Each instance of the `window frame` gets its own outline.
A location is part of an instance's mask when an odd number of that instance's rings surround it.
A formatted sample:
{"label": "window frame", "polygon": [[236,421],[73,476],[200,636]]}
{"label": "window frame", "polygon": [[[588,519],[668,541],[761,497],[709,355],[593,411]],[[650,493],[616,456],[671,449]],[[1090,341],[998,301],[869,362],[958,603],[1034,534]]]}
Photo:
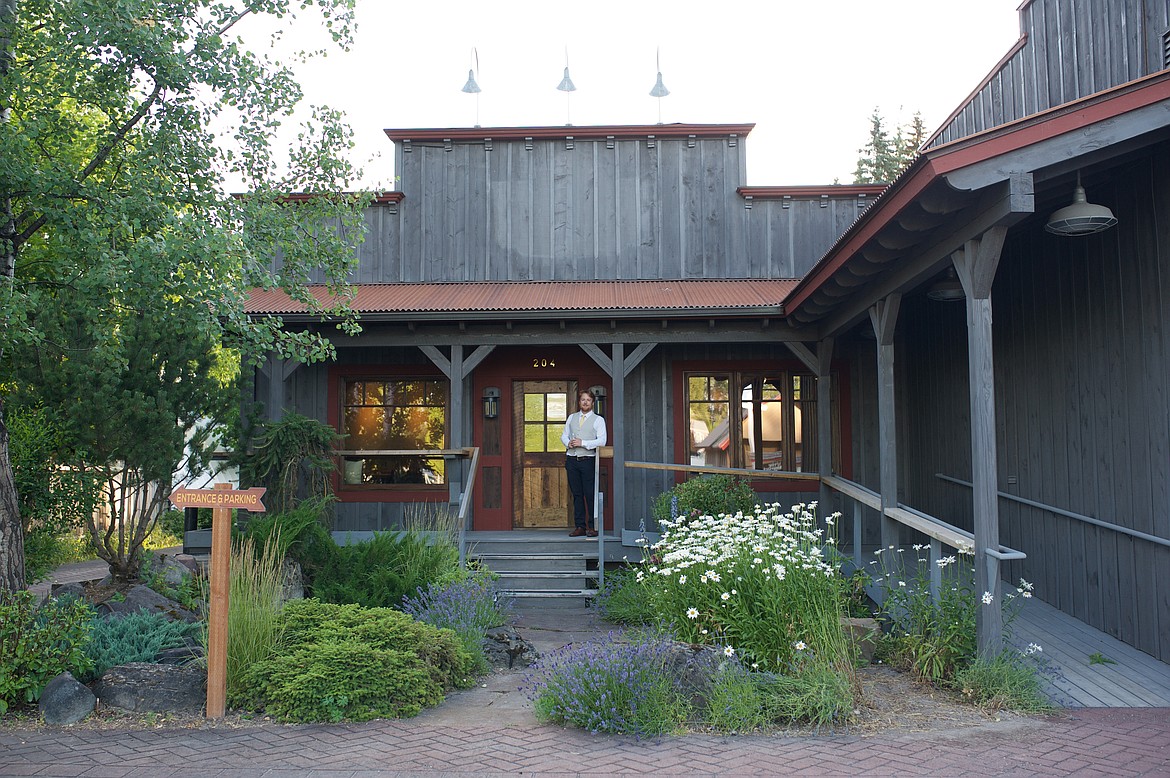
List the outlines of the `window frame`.
{"label": "window frame", "polygon": [[[791,428],[793,409],[798,401],[792,399],[792,376],[816,378],[815,372],[797,360],[744,360],[740,361],[677,361],[672,366],[675,406],[673,414],[675,462],[690,463],[690,404],[689,383],[690,377],[728,375],[728,398],[729,410],[740,406],[745,377],[764,379],[783,379],[785,383],[783,414],[785,429]],[[851,432],[848,413],[841,410],[849,408],[849,386],[847,365],[834,362],[831,368],[833,379],[829,400],[832,405],[834,464],[834,471],[847,478],[851,477]],[[808,483],[767,478],[750,478],[753,489],[758,492],[795,492],[810,491]],[[786,449],[784,461],[792,463],[794,441],[788,440],[781,443]],[[803,472],[813,474],[818,473],[818,462],[813,460]],[[675,473],[675,481],[681,482],[695,474]],[[822,393],[818,384],[816,402],[822,401]],[[757,451],[757,458],[762,458],[762,452]],[[735,438],[743,439],[736,433]]]}
{"label": "window frame", "polygon": [[[346,388],[351,381],[380,381],[387,382],[417,380],[445,384],[443,412],[444,418],[444,439],[449,442],[451,434],[451,381],[432,365],[361,366],[345,365],[331,365],[329,371],[328,394],[328,423],[340,434],[344,434],[345,410],[347,406]],[[436,484],[414,483],[384,484],[354,484],[345,482],[343,475],[345,453],[342,447],[335,456],[337,469],[333,476],[334,493],[341,502],[444,502],[448,500],[450,488],[449,474],[445,470],[443,482]]]}

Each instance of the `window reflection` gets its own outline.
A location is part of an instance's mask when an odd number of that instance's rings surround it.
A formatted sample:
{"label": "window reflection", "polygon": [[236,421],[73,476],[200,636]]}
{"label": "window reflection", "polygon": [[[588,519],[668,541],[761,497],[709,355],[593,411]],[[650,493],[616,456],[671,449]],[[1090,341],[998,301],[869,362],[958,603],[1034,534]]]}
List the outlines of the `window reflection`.
{"label": "window reflection", "polygon": [[[732,467],[748,469],[803,472],[816,461],[816,426],[810,426],[806,437],[805,421],[815,425],[816,384],[814,376],[783,372],[765,373],[734,372],[687,375],[690,464],[695,465]],[[731,397],[738,397],[736,423],[731,423]]]}
{"label": "window reflection", "polygon": [[[447,381],[432,379],[399,379],[350,381],[346,383],[342,425],[345,449],[384,452],[430,450],[440,450],[446,448],[446,411]],[[343,463],[343,479],[346,484],[442,484],[446,482],[443,457],[387,453],[360,457],[345,457]]]}

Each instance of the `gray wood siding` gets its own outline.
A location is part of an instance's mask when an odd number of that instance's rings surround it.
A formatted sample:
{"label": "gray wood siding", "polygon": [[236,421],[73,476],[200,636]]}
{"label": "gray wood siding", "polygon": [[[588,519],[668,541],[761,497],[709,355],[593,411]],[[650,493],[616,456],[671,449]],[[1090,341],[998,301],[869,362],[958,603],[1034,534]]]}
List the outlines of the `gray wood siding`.
{"label": "gray wood siding", "polygon": [[[1044,233],[1040,216],[1009,235],[993,291],[1000,491],[1170,540],[1170,410],[1167,399],[1170,365],[1170,226],[1160,216],[1170,205],[1170,148],[1163,144],[1152,156],[1130,163],[1094,186],[1094,200],[1111,206],[1121,223],[1099,236],[1065,240]],[[1008,566],[1004,579],[1028,578],[1047,602],[1165,661],[1170,661],[1170,548],[1001,498],[1001,542],[1028,553],[1028,559]],[[903,305],[905,353],[914,355],[904,384],[908,445],[904,502],[970,529],[970,489],[936,480],[936,471],[969,481],[970,465],[964,309],[919,298]]]}
{"label": "gray wood siding", "polygon": [[1021,35],[1027,35],[1027,42],[978,90],[960,112],[942,129],[933,146],[942,144],[1100,92],[1163,69],[1162,37],[1170,25],[1170,0],[1035,0],[1020,8]]}
{"label": "gray wood siding", "polygon": [[359,263],[350,280],[361,283],[396,282],[652,279],[661,278],[796,278],[806,273],[873,199],[840,196],[745,200],[736,190],[744,183],[745,138],[738,138],[734,147],[727,139],[657,140],[592,141],[534,140],[529,150],[523,140],[493,142],[490,152],[483,141],[412,145],[410,153],[398,152],[403,203],[372,205],[366,212],[366,240],[357,250]]}

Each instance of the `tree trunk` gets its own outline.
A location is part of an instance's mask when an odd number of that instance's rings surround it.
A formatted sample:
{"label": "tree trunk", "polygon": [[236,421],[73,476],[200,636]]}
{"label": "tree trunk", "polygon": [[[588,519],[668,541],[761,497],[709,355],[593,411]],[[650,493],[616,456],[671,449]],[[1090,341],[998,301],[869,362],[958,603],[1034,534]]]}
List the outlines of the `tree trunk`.
{"label": "tree trunk", "polygon": [[9,452],[9,437],[4,418],[2,395],[0,398],[0,590],[16,591],[26,588],[23,529],[20,516],[15,483]]}

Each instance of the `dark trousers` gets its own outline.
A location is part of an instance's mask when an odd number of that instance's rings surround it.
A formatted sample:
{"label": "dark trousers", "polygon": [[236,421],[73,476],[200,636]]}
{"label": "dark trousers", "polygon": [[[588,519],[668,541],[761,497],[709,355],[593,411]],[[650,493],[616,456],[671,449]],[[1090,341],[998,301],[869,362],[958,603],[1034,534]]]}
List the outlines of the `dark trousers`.
{"label": "dark trousers", "polygon": [[572,494],[575,526],[581,528],[589,528],[592,523],[589,519],[594,508],[595,492],[595,479],[594,475],[595,461],[593,457],[581,457],[567,456],[566,461],[566,469],[569,487]]}

